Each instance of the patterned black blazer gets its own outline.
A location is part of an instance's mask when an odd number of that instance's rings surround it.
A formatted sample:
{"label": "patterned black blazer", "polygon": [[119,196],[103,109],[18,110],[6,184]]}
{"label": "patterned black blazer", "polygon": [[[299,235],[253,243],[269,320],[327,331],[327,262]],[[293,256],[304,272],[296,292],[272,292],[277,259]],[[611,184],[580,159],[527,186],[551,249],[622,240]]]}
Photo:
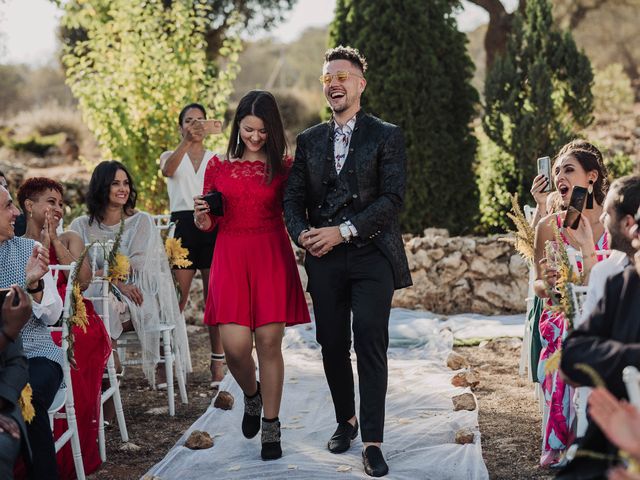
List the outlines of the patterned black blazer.
{"label": "patterned black blazer", "polygon": [[[356,214],[350,220],[357,230],[360,238],[372,240],[390,261],[394,275],[395,289],[411,286],[412,282],[399,225],[399,214],[402,208],[406,182],[406,157],[403,134],[400,128],[361,111],[358,114],[350,143],[349,158],[347,162],[354,160],[357,190],[353,203]],[[302,230],[321,224],[317,206],[323,204],[328,188],[323,182],[326,162],[333,157],[333,122],[329,121],[312,127],[298,135],[295,158],[284,194],[284,205],[285,221],[290,235],[296,244]]]}

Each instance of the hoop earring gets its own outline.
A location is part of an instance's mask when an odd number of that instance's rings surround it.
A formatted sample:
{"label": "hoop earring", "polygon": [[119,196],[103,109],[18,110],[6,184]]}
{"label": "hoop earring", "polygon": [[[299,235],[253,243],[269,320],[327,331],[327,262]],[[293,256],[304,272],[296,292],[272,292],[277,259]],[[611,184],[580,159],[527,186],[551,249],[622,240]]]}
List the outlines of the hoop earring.
{"label": "hoop earring", "polygon": [[236,146],[234,150],[234,156],[235,158],[239,158],[240,144],[240,138],[239,129],[237,133]]}
{"label": "hoop earring", "polygon": [[594,201],[593,184],[594,184],[593,180],[589,180],[589,185],[587,190],[586,209],[593,209],[593,199]]}

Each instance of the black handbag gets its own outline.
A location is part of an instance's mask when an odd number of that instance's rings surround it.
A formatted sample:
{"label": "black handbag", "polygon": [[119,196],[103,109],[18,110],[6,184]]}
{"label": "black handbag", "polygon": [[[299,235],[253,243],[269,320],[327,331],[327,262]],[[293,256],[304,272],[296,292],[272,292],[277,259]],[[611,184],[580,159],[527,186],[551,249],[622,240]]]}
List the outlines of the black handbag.
{"label": "black handbag", "polygon": [[202,197],[207,203],[211,214],[217,216],[223,216],[223,205],[222,196],[221,192],[213,190],[215,191],[211,191]]}

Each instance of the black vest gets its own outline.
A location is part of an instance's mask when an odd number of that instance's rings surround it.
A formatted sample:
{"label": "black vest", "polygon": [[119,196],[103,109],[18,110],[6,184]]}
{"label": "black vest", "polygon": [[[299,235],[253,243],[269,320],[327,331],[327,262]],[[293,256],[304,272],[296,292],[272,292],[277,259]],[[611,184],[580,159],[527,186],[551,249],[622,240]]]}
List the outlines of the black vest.
{"label": "black vest", "polygon": [[[354,156],[349,153],[339,175],[335,168],[335,162],[332,153],[331,157],[327,157],[323,183],[325,186],[326,192],[324,200],[319,207],[320,224],[316,227],[338,226],[353,217],[357,212],[354,205],[358,198],[358,189],[354,165]],[[352,240],[359,246],[370,243],[370,241],[357,237]]]}

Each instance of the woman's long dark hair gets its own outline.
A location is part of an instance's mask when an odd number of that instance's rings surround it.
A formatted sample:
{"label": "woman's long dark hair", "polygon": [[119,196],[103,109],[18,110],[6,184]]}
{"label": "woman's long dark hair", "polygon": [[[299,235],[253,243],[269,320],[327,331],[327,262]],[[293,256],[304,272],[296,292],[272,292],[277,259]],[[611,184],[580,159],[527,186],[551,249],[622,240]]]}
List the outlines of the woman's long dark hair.
{"label": "woman's long dark hair", "polygon": [[266,142],[264,147],[267,155],[265,179],[267,184],[276,176],[283,173],[285,169],[284,162],[284,157],[287,152],[287,144],[282,120],[277,103],[273,95],[269,92],[261,90],[251,90],[240,100],[233,120],[227,152],[227,157],[241,158],[244,153],[245,145],[241,138],[238,142],[239,134],[239,124],[244,117],[251,115],[260,118],[264,123],[267,134]]}
{"label": "woman's long dark hair", "polygon": [[91,177],[86,201],[89,215],[89,225],[96,219],[100,224],[104,219],[104,214],[109,202],[109,196],[111,185],[118,170],[124,171],[129,182],[130,193],[126,203],[123,208],[125,215],[131,215],[134,213],[137,197],[137,193],[131,176],[126,168],[122,163],[113,160],[100,162],[94,170]]}

